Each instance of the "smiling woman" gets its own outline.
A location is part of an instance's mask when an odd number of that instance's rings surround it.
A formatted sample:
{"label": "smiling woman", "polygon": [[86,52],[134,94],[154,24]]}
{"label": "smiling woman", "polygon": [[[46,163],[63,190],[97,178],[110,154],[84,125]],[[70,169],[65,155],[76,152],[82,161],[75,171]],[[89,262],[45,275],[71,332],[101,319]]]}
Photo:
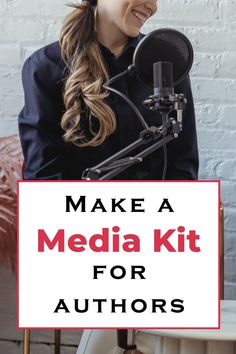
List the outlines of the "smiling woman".
{"label": "smiling woman", "polygon": [[[130,107],[118,97],[104,89],[103,85],[110,78],[127,69],[131,63],[136,46],[144,36],[140,31],[143,23],[157,11],[157,0],[91,0],[69,5],[75,9],[65,19],[60,35],[59,41],[50,44],[33,53],[24,63],[22,77],[25,96],[25,105],[19,115],[19,128],[24,157],[24,169],[23,174],[25,179],[45,179],[78,180],[86,169],[99,163],[131,143],[138,138],[142,127]],[[165,179],[196,179],[198,170],[198,157],[194,109],[189,77],[176,88],[176,93],[183,93],[189,102],[183,116],[184,128],[179,138],[168,144],[168,164]],[[145,108],[142,102],[153,93],[153,89],[143,83],[135,76],[118,79],[114,87],[130,98],[142,114],[148,125],[160,126],[162,122],[160,115]],[[131,167],[116,177],[118,179],[137,179],[156,180],[161,179],[164,161],[163,151],[156,150],[140,164]]]}
{"label": "smiling woman", "polygon": [[[25,104],[19,115],[19,128],[24,158],[23,179],[34,180],[79,180],[86,169],[99,163],[133,142],[139,137],[142,126],[131,109],[123,100],[104,89],[103,85],[111,78],[126,70],[132,62],[134,52],[139,42],[144,36],[140,31],[143,24],[157,12],[157,0],[90,0],[68,5],[74,9],[65,19],[61,31],[59,40],[39,49],[25,61],[22,71],[22,76],[25,99]],[[166,179],[177,180],[197,179],[198,169],[198,157],[194,110],[189,76],[175,89],[175,93],[183,93],[189,102],[183,116],[183,130],[180,137],[167,145],[168,163],[166,171]],[[130,98],[134,105],[139,109],[148,125],[160,126],[163,122],[160,115],[145,108],[142,102],[153,93],[153,88],[146,85],[134,75],[120,78],[115,84],[115,88]],[[161,180],[165,154],[159,149],[144,159],[142,163],[130,167],[115,178],[122,180]],[[83,347],[84,339],[78,350],[78,354],[107,354],[116,344],[112,331],[98,331],[96,336],[97,344]],[[123,353],[123,349],[116,347],[112,352]],[[85,330],[84,338],[88,338]],[[82,322],[77,326],[83,326]]]}

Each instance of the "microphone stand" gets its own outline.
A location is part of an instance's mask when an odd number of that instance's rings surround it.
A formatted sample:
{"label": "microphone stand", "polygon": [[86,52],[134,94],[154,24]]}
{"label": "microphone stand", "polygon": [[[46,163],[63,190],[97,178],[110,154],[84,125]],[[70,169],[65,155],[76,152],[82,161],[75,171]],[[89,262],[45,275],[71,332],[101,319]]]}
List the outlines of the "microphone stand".
{"label": "microphone stand", "polygon": [[[126,101],[137,115],[143,127],[138,139],[99,164],[84,171],[82,177],[83,180],[109,180],[116,176],[131,166],[142,162],[145,157],[160,148],[164,146],[169,142],[177,138],[182,130],[182,113],[185,107],[187,101],[183,94],[174,94],[173,88],[169,87],[165,90],[159,90],[154,89],[154,94],[149,97],[143,102],[146,107],[153,111],[158,111],[162,117],[162,125],[158,127],[154,126],[149,127],[142,116],[140,112],[131,100],[127,96],[115,89],[110,87],[109,85],[126,74],[134,71],[134,66],[132,65],[124,72],[119,74],[102,86],[107,90],[117,94]],[[127,351],[142,353],[136,351],[137,347],[134,343],[135,330],[132,330],[131,335],[131,340],[132,344],[128,344],[128,329],[119,329],[117,332],[117,346]],[[134,156],[125,157],[139,147],[149,145],[149,146],[139,153]],[[174,110],[177,112],[177,119],[169,117],[169,113]]]}
{"label": "microphone stand", "polygon": [[[154,126],[148,127],[141,131],[138,139],[99,164],[84,171],[82,177],[83,180],[109,180],[121,173],[132,165],[142,162],[144,158],[165,145],[169,142],[177,138],[182,129],[182,113],[186,104],[186,100],[183,94],[171,94],[165,97],[159,97],[155,95],[151,96],[146,100],[144,102],[145,106],[151,110],[159,111],[162,117],[163,124],[159,127]],[[123,158],[142,145],[147,145],[151,144],[150,146],[134,156]],[[177,112],[177,119],[169,118],[169,113],[175,109]]]}

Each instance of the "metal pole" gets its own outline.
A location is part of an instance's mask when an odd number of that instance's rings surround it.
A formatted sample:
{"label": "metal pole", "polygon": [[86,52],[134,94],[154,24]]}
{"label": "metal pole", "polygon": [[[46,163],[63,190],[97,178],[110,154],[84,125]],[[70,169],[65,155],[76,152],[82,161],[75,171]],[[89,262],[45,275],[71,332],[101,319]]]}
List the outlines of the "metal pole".
{"label": "metal pole", "polygon": [[59,329],[55,330],[54,334],[55,342],[55,354],[60,354],[61,340],[61,330],[57,330]]}
{"label": "metal pole", "polygon": [[26,329],[23,332],[23,353],[26,354],[30,354],[30,330]]}

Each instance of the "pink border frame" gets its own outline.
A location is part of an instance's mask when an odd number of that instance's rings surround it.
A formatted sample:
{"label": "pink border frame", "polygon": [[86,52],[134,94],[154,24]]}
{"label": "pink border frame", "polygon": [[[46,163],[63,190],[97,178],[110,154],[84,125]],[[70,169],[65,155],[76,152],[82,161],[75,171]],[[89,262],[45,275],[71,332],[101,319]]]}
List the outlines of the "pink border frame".
{"label": "pink border frame", "polygon": [[115,183],[119,182],[140,183],[154,183],[158,182],[167,183],[173,182],[182,183],[211,183],[213,182],[218,184],[218,326],[216,327],[139,327],[125,328],[128,329],[135,329],[140,330],[144,329],[157,330],[213,330],[220,329],[220,282],[221,284],[220,277],[220,200],[220,180],[199,180],[195,181],[191,180],[165,180],[167,181],[159,180],[110,180],[100,181],[96,180],[92,181],[72,180],[18,180],[17,183],[17,249],[16,266],[17,272],[16,276],[17,280],[16,295],[16,329],[19,330],[25,329],[34,330],[53,330],[57,329],[64,330],[68,330],[101,329],[109,330],[120,329],[125,329],[122,327],[81,327],[26,327],[28,328],[19,327],[19,184],[22,183],[36,183],[34,182],[41,183],[49,182],[58,183],[70,182],[75,183],[92,183],[96,182],[103,183]]}

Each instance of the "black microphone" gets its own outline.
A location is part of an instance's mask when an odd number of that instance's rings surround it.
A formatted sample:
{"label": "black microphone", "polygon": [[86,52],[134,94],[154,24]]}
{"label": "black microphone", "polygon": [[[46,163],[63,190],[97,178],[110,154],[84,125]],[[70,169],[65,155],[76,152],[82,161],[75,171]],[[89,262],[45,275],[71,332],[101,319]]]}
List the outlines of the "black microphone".
{"label": "black microphone", "polygon": [[[166,99],[172,97],[169,95],[174,95],[173,71],[173,64],[170,62],[166,62],[160,61],[153,64],[153,77],[154,91],[154,95],[150,96],[142,102],[148,109],[152,110],[157,107],[157,102],[159,102],[158,107],[160,108],[162,99]],[[168,100],[166,103],[168,102],[167,106],[173,105],[171,104],[173,103]],[[166,110],[165,108],[164,111]]]}
{"label": "black microphone", "polygon": [[154,95],[160,97],[165,97],[171,94],[174,94],[173,73],[173,64],[170,62],[164,62],[160,61],[153,64],[153,68],[154,88]]}

